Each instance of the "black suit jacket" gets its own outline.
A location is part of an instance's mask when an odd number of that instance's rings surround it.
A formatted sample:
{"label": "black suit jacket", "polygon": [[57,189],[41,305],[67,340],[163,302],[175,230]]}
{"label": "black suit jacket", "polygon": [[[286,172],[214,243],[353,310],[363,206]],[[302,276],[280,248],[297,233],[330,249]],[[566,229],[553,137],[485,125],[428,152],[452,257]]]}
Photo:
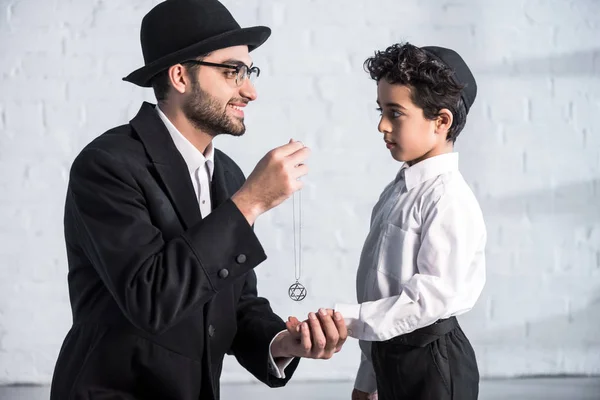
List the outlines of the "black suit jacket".
{"label": "black suit jacket", "polygon": [[65,339],[56,364],[51,391],[51,400],[112,399],[210,400],[219,398],[219,379],[225,353],[233,354],[241,364],[257,378],[271,387],[284,386],[297,366],[297,359],[286,369],[286,379],[281,381],[268,373],[269,342],[286,325],[272,310],[267,300],[257,296],[255,267],[267,258],[251,227],[229,197],[241,187],[245,178],[238,166],[225,154],[216,149],[212,192],[213,212],[202,219],[187,167],[153,105],[145,103],[130,124],[115,128],[98,137],[82,150],[72,165],[66,199],[64,223],[69,269],[68,280],[74,323]]}

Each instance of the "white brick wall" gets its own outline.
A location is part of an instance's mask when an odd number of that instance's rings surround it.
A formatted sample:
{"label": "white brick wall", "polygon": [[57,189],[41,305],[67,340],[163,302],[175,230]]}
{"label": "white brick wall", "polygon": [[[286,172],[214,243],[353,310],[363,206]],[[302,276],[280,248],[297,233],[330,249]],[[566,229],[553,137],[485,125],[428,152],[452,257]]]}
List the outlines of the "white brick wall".
{"label": "white brick wall", "polygon": [[[600,131],[596,122],[600,111],[600,2],[595,0],[497,1],[372,0],[368,2],[340,0],[282,1],[268,0],[226,0],[227,4],[242,25],[265,24],[273,28],[273,37],[252,55],[262,70],[258,101],[250,108],[247,134],[243,139],[217,138],[216,145],[231,154],[248,174],[264,152],[294,137],[313,147],[312,168],[304,195],[305,237],[305,279],[310,295],[301,305],[288,300],[286,288],[294,279],[290,202],[260,218],[257,231],[270,257],[258,270],[261,291],[284,318],[354,298],[354,273],[372,206],[383,186],[392,178],[398,165],[389,158],[376,129],[375,87],[361,67],[365,57],[397,40],[409,40],[418,45],[434,44],[456,48],[469,62],[479,82],[479,94],[466,129],[458,140],[462,171],[477,193],[486,216],[489,233],[487,286],[477,307],[461,319],[476,348],[483,377],[530,374],[600,374],[600,205]],[[130,120],[143,100],[152,100],[152,92],[125,83],[120,79],[143,62],[138,40],[140,19],[157,0],[0,0],[0,351],[0,382],[49,382],[58,350],[71,321],[66,280],[67,271],[62,234],[62,212],[67,173],[72,159],[87,142],[110,127]],[[352,379],[359,355],[356,343],[351,342],[332,361],[303,361],[295,378]],[[252,379],[229,359],[222,378],[227,381]]]}

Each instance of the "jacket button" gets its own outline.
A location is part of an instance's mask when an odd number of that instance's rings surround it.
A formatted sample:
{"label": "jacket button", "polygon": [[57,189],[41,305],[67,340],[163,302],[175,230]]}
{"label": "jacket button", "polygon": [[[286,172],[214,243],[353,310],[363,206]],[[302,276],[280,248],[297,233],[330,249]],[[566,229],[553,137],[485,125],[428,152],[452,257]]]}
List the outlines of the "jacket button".
{"label": "jacket button", "polygon": [[229,274],[229,271],[226,269],[222,269],[218,272],[218,276],[223,279],[227,278]]}
{"label": "jacket button", "polygon": [[236,260],[238,264],[242,264],[246,262],[247,258],[245,254],[241,254],[237,256]]}
{"label": "jacket button", "polygon": [[215,329],[213,325],[209,325],[208,330],[209,337],[213,337],[215,332]]}

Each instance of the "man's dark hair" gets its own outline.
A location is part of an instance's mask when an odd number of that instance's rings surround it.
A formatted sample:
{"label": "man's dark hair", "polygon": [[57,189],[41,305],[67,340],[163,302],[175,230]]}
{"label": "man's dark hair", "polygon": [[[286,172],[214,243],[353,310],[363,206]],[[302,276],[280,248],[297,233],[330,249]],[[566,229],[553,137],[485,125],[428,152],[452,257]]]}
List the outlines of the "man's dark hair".
{"label": "man's dark hair", "polygon": [[415,105],[423,109],[424,115],[427,119],[433,120],[439,115],[439,111],[445,108],[451,111],[453,115],[453,122],[448,132],[447,140],[454,143],[459,134],[463,129],[466,123],[467,111],[461,95],[462,86],[453,79],[454,71],[442,62],[425,51],[409,43],[392,45],[383,51],[376,51],[374,56],[367,59],[364,64],[365,70],[370,74],[371,78],[378,82],[383,79],[389,83],[409,86],[411,90],[411,99]]}
{"label": "man's dark hair", "polygon": [[[152,79],[151,84],[157,101],[163,101],[167,99],[168,92],[170,87],[170,82],[168,74],[168,68],[155,75]],[[181,64],[184,65],[192,77],[194,76],[200,65],[191,63],[185,63],[185,62]],[[207,53],[195,58],[196,60],[200,61],[211,53]]]}

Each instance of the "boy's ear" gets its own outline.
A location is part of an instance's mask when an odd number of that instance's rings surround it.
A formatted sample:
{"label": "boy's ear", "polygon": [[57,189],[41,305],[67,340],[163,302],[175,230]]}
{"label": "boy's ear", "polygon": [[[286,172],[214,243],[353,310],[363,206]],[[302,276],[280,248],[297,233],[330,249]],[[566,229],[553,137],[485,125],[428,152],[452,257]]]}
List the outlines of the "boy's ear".
{"label": "boy's ear", "polygon": [[448,132],[453,122],[453,115],[451,111],[445,108],[439,111],[438,116],[436,120],[436,133],[441,134],[447,135]]}

